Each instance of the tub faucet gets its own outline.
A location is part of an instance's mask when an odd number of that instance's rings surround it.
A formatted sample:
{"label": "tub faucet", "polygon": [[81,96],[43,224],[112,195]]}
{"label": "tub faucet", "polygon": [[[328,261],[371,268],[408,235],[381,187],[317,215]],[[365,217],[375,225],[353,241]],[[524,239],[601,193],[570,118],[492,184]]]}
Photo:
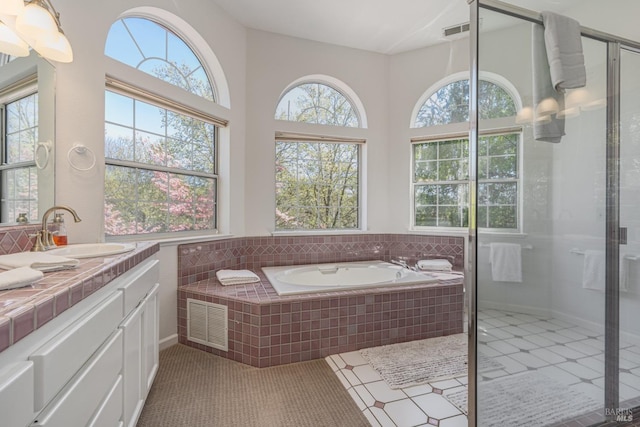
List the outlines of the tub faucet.
{"label": "tub faucet", "polygon": [[398,265],[402,267],[410,270],[417,271],[417,267],[415,266],[412,267],[408,265],[408,263],[403,259],[391,259],[391,263]]}
{"label": "tub faucet", "polygon": [[55,247],[56,246],[53,240],[53,233],[49,232],[47,226],[48,218],[53,211],[60,210],[65,210],[71,213],[76,223],[81,221],[75,210],[67,206],[54,206],[45,212],[42,219],[42,227],[40,231],[38,231],[35,237],[36,239],[31,251],[45,251]]}

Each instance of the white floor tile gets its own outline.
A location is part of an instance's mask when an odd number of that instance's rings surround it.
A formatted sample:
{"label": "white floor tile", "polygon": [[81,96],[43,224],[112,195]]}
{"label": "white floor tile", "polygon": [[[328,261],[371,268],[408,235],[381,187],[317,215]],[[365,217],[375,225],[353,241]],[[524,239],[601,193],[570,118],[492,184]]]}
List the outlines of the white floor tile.
{"label": "white floor tile", "polygon": [[461,383],[461,384],[466,385],[468,384],[468,377],[466,376],[462,377],[459,377],[455,379]]}
{"label": "white floor tile", "polygon": [[382,427],[396,427],[395,423],[394,423],[384,410],[376,407],[371,407],[369,409],[373,415]]}
{"label": "white floor tile", "polygon": [[[504,366],[504,371],[510,374],[526,371],[527,370],[526,366],[508,356],[501,356],[494,359],[496,361],[500,363]],[[484,372],[480,374],[485,377],[489,377],[490,372],[484,373]]]}
{"label": "white floor tile", "polygon": [[527,353],[519,352],[521,353],[515,353],[508,356],[529,368],[539,368],[547,365],[549,363],[539,358],[534,355]]}
{"label": "white floor tile", "polygon": [[518,327],[529,332],[533,334],[538,334],[542,333],[547,332],[546,329],[544,329],[538,326],[536,326],[532,323],[528,323],[526,324],[522,324]]}
{"label": "white floor tile", "polygon": [[553,352],[558,354],[563,357],[570,359],[577,359],[585,357],[586,355],[582,353],[568,347],[559,345],[554,346],[546,348]]}
{"label": "white floor tile", "polygon": [[447,380],[435,382],[430,383],[431,387],[439,389],[444,390],[460,386],[460,384],[454,379],[449,379],[451,380]]}
{"label": "white floor tile", "polygon": [[566,359],[558,354],[551,351],[546,348],[539,348],[541,349],[531,350],[531,354],[551,364],[556,364],[561,363],[566,361]]}
{"label": "white floor tile", "polygon": [[532,350],[540,347],[536,344],[530,341],[520,338],[514,338],[512,339],[505,340],[505,342],[514,346],[519,349],[530,350]]}
{"label": "white floor tile", "polygon": [[519,336],[524,337],[532,334],[532,332],[526,330],[520,327],[516,326],[510,326],[502,328],[502,330],[514,335],[515,336]]}
{"label": "white floor tile", "polygon": [[576,341],[588,339],[588,336],[579,333],[574,331],[571,329],[563,329],[556,331],[557,334],[562,335]]}
{"label": "white floor tile", "polygon": [[381,425],[380,423],[375,417],[370,410],[371,409],[366,409],[368,410],[363,411],[363,413],[372,427],[381,427]]}
{"label": "white floor tile", "polygon": [[538,335],[542,337],[550,340],[556,343],[560,344],[564,344],[573,341],[572,339],[558,334],[554,332],[544,332]]}
{"label": "white floor tile", "polygon": [[418,396],[412,399],[430,418],[441,419],[450,417],[461,414],[460,410],[453,405],[445,398],[441,395],[433,393],[425,395]]}
{"label": "white floor tile", "polygon": [[326,358],[326,360],[331,360],[338,369],[343,369],[346,365],[344,361],[340,356],[341,355],[331,355]]}
{"label": "white floor tile", "polygon": [[500,356],[503,354],[490,347],[486,344],[485,343],[481,343],[478,347],[478,352],[483,355],[491,358],[495,357]]}
{"label": "white floor tile", "polygon": [[507,339],[514,338],[514,335],[502,329],[498,328],[493,328],[486,331],[489,335],[501,340],[505,340]]}
{"label": "white floor tile", "polygon": [[505,322],[499,318],[489,318],[491,319],[486,319],[482,322],[496,328],[500,328],[508,326],[510,326],[510,324]]}
{"label": "white floor tile", "polygon": [[511,316],[521,321],[521,325],[523,323],[533,323],[538,321],[542,319],[540,319],[532,315],[518,313]]}
{"label": "white floor tile", "polygon": [[579,378],[572,374],[555,366],[549,366],[541,368],[537,371],[544,375],[550,378],[558,381],[566,385],[575,384],[581,382]]}
{"label": "white floor tile", "polygon": [[543,329],[547,331],[556,331],[560,329],[564,329],[564,327],[555,324],[545,320],[535,322],[530,325],[536,326]]}
{"label": "white floor tile", "polygon": [[549,322],[562,327],[565,328],[573,327],[574,325],[565,321],[555,318],[551,318],[547,320]]}
{"label": "white floor tile", "polygon": [[587,339],[585,340],[581,340],[580,342],[584,344],[594,348],[600,351],[600,352],[604,352],[604,341],[602,341],[598,339]]}
{"label": "white floor tile", "polygon": [[603,334],[600,332],[583,327],[578,326],[573,326],[575,327],[568,328],[572,331],[589,337],[599,336]]}
{"label": "white floor tile", "polygon": [[338,371],[339,369],[338,367],[333,360],[333,356],[329,356],[324,359],[334,372]]}
{"label": "white floor tile", "polygon": [[366,410],[367,406],[359,396],[357,392],[356,392],[354,388],[351,388],[347,390],[351,396],[351,397],[357,405],[361,411]]}
{"label": "white floor tile", "polygon": [[376,382],[365,384],[366,389],[368,390],[375,399],[383,403],[385,403],[406,398],[406,395],[400,390],[396,390],[389,388],[387,384],[383,381]]}
{"label": "white floor tile", "polygon": [[601,374],[587,367],[574,362],[567,362],[556,365],[556,366],[582,379],[592,380],[601,376]]}
{"label": "white floor tile", "polygon": [[585,394],[590,397],[594,400],[599,403],[604,401],[604,390],[594,385],[581,382],[576,384],[571,385],[570,388],[577,390]]}
{"label": "white floor tile", "polygon": [[494,341],[487,344],[487,345],[497,351],[503,354],[509,354],[519,352],[518,348],[504,341]]}
{"label": "white floor tile", "polygon": [[398,401],[385,404],[384,410],[395,423],[399,427],[410,427],[427,422],[428,418],[426,414],[412,401],[408,399]]}
{"label": "white floor tile", "polygon": [[378,381],[382,379],[382,378],[376,370],[368,364],[364,365],[357,366],[353,368],[353,372],[359,379],[363,383]]}
{"label": "white floor tile", "polygon": [[368,363],[361,355],[359,351],[352,351],[354,352],[341,353],[340,356],[344,361],[347,364],[351,366],[367,365]]}
{"label": "white floor tile", "polygon": [[468,427],[468,421],[467,416],[463,415],[460,415],[445,419],[439,421],[439,427]]}
{"label": "white floor tile", "polygon": [[601,353],[601,351],[580,341],[574,341],[576,342],[571,342],[566,344],[566,347],[568,347],[585,354],[589,356],[593,356]]}
{"label": "white floor tile", "polygon": [[486,372],[481,373],[480,376],[489,379],[494,379],[499,377],[503,377],[509,375],[510,373],[506,371],[501,369],[502,370],[498,370]]}
{"label": "white floor tile", "polygon": [[366,388],[364,385],[359,385],[352,388],[358,393],[358,394],[364,403],[369,407],[373,406],[374,405],[376,400]]}
{"label": "white floor tile", "polygon": [[418,385],[410,387],[403,388],[402,390],[410,397],[416,396],[424,394],[430,393],[434,390],[433,389],[429,384],[421,384],[423,385]]}
{"label": "white floor tile", "polygon": [[636,391],[636,396],[640,394],[640,377],[634,375],[630,373],[623,372],[619,374],[619,376],[620,382],[629,386],[635,389]]}
{"label": "white floor tile", "polygon": [[346,389],[348,389],[352,386],[342,373],[342,371],[339,371],[335,372],[336,375],[342,384],[345,388]]}
{"label": "white floor tile", "polygon": [[358,385],[362,383],[358,377],[350,370],[346,369],[344,369],[340,371],[344,376],[350,384],[352,386]]}

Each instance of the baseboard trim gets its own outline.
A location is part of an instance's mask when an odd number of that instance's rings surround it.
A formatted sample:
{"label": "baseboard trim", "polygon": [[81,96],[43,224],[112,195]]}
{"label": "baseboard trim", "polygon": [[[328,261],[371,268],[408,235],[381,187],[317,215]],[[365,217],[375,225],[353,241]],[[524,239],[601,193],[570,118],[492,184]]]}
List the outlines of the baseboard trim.
{"label": "baseboard trim", "polygon": [[159,350],[163,350],[176,344],[178,344],[178,334],[174,334],[167,337],[163,338],[159,340]]}

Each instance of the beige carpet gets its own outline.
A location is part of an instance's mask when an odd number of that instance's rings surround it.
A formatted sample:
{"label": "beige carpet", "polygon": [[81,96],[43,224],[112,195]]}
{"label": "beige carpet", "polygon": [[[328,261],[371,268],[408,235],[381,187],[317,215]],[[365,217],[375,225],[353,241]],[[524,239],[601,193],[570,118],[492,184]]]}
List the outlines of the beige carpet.
{"label": "beige carpet", "polygon": [[317,360],[261,369],[238,363],[178,344],[160,352],[159,370],[138,423],[138,427],[194,427],[203,426],[228,427],[273,426],[346,427],[369,426],[368,422],[331,369],[324,360]]}

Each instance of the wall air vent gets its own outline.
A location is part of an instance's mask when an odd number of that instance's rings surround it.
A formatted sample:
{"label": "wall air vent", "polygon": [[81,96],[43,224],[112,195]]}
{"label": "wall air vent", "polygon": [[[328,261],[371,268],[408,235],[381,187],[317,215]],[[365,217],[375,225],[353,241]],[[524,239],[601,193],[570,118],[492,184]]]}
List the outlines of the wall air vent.
{"label": "wall air vent", "polygon": [[443,36],[446,37],[453,37],[468,32],[470,28],[470,24],[468,23],[462,23],[464,24],[459,24],[454,26],[448,27],[443,29]]}
{"label": "wall air vent", "polygon": [[187,299],[187,339],[191,341],[221,350],[228,351],[228,308],[224,305],[210,303],[192,299]]}

